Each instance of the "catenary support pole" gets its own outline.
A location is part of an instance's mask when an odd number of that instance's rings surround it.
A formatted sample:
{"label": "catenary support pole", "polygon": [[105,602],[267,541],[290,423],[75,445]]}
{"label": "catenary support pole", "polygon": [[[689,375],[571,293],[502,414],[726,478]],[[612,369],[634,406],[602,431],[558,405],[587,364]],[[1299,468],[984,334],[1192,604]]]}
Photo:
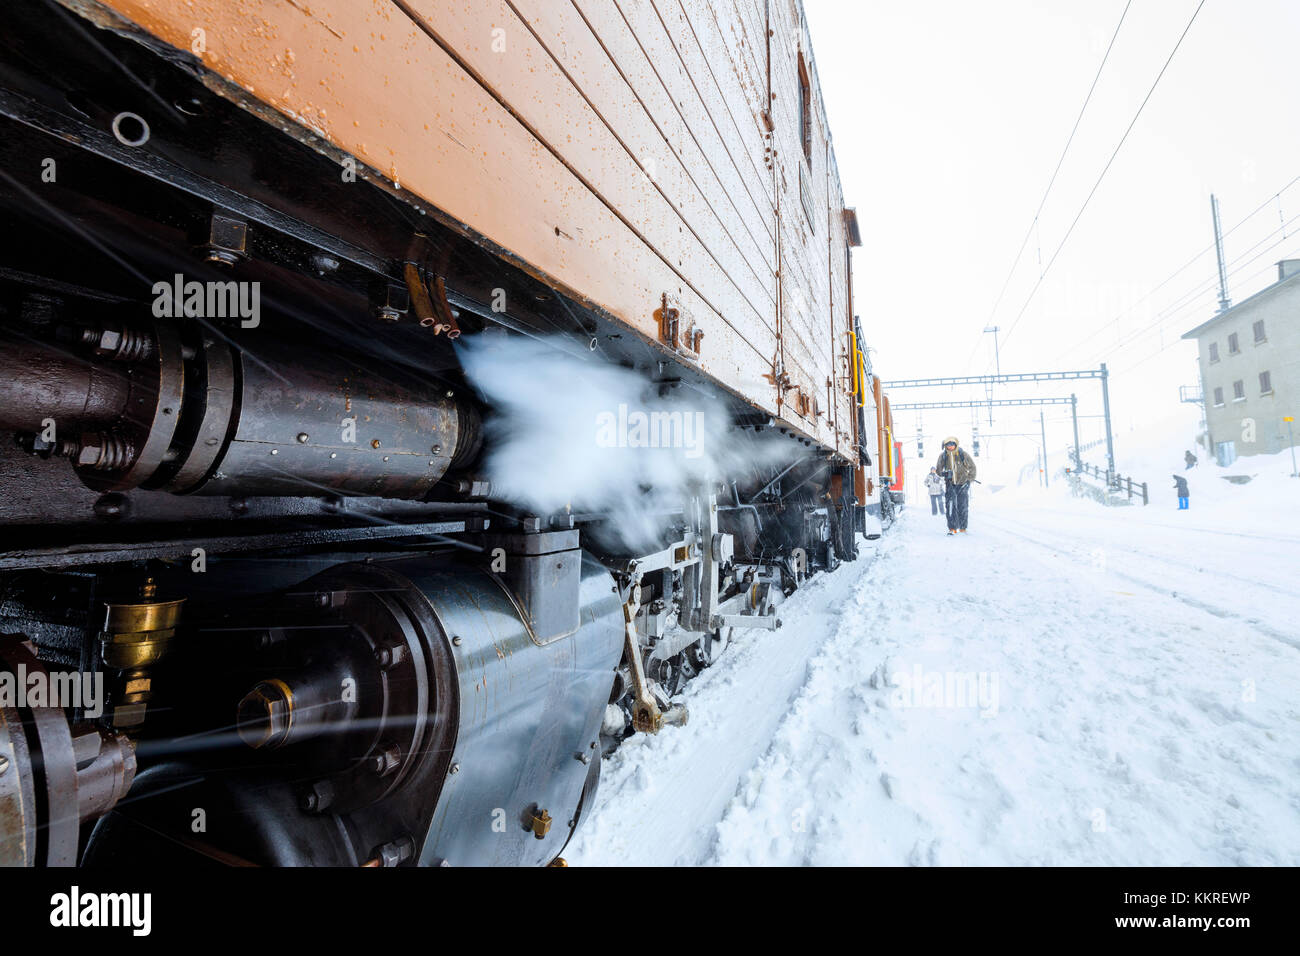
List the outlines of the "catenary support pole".
{"label": "catenary support pole", "polygon": [[1077,408],[1077,395],[1071,394],[1071,406],[1074,442],[1074,459],[1076,471],[1081,470],[1082,466],[1081,457],[1081,453],[1079,445],[1078,423]]}
{"label": "catenary support pole", "polygon": [[1049,487],[1048,470],[1048,457],[1046,440],[1045,435],[1045,424],[1044,413],[1040,409],[1040,429],[1043,446],[1043,476],[1044,488]]}
{"label": "catenary support pole", "polygon": [[1108,372],[1106,363],[1100,363],[1102,393],[1103,397],[1107,450],[1107,486],[1109,490],[1113,480],[1115,466],[1113,448],[1113,441],[1108,386]]}

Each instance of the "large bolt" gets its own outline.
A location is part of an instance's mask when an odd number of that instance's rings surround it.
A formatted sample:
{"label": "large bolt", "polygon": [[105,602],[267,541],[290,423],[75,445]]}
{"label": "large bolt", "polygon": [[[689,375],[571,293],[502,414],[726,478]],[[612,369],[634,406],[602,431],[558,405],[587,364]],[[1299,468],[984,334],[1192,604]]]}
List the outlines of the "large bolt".
{"label": "large bolt", "polygon": [[316,782],[303,794],[300,803],[303,810],[309,812],[323,812],[334,802],[335,792],[333,784],[329,780],[323,779]]}
{"label": "large bolt", "polygon": [[104,329],[100,333],[94,347],[96,352],[100,354],[109,354],[117,351],[121,344],[122,336],[119,331],[112,329]]}
{"label": "large bolt", "polygon": [[406,658],[406,646],[399,644],[381,645],[375,648],[374,654],[377,662],[382,669],[387,670],[402,663]]}
{"label": "large bolt", "polygon": [[369,763],[370,769],[379,776],[384,777],[393,773],[401,764],[401,752],[399,747],[393,743],[371,757]]}
{"label": "large bolt", "polygon": [[372,864],[381,867],[390,867],[397,866],[413,857],[415,850],[414,840],[407,834],[398,839],[382,845],[375,850]]}
{"label": "large bolt", "polygon": [[275,748],[284,743],[290,727],[292,710],[292,698],[286,685],[279,681],[263,681],[256,685],[240,702],[237,709],[237,731],[241,739],[252,748]]}
{"label": "large bolt", "polygon": [[529,825],[536,839],[540,840],[544,839],[549,832],[553,821],[549,813],[546,809],[542,808],[531,814]]}
{"label": "large bolt", "polygon": [[214,214],[209,221],[202,249],[208,262],[231,267],[247,256],[247,225],[244,221],[227,216]]}
{"label": "large bolt", "polygon": [[110,433],[83,433],[80,437],[76,459],[76,466],[101,470],[113,470],[124,468],[135,454],[131,444],[124,439]]}

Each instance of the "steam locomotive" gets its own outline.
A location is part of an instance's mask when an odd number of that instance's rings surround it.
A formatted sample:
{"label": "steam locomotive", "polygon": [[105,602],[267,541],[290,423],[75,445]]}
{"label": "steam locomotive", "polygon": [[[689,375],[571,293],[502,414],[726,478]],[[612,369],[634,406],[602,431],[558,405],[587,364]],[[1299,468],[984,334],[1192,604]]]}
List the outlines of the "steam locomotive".
{"label": "steam locomotive", "polygon": [[[800,3],[670,0],[290,2],[271,0],[14,0],[0,42],[0,468],[0,853],[2,865],[464,865],[556,863],[593,802],[603,753],[624,736],[686,721],[680,682],[716,661],[734,628],[778,628],[780,601],[810,573],[857,557],[860,537],[895,508],[892,423],[853,310],[849,250],[860,243],[858,219],[844,204]],[[503,474],[492,458],[512,422],[464,360],[485,343],[504,354],[526,347],[635,378],[654,407],[720,413],[733,454],[723,470],[657,489],[649,545],[630,546],[611,508],[537,507],[527,493],[527,463]],[[560,440],[532,460],[575,453]]]}

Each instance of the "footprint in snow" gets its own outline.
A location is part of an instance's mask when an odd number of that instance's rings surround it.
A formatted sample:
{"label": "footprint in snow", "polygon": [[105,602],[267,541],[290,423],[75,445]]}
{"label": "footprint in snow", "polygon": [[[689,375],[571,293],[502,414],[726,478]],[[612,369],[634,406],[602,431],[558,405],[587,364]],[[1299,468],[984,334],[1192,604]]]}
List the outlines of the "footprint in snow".
{"label": "footprint in snow", "polygon": [[886,772],[882,772],[880,779],[881,784],[886,796],[893,800],[894,792],[897,780],[894,776]]}

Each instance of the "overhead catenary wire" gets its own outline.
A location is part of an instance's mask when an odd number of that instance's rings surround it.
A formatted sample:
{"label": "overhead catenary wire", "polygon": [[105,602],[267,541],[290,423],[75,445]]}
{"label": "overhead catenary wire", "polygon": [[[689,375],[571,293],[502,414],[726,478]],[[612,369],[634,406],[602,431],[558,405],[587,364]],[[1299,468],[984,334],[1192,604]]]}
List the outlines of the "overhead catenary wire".
{"label": "overhead catenary wire", "polygon": [[[1098,327],[1073,345],[1059,353],[1055,361],[1058,363],[1066,357],[1074,355],[1077,351],[1097,336],[1129,315],[1141,305],[1197,262],[1201,257],[1214,250],[1216,244],[1213,241],[1199,251],[1139,299],[1109,321]],[[1281,212],[1281,196],[1300,181],[1300,175],[1297,175],[1230,228],[1222,234],[1225,239],[1275,201],[1279,204],[1279,212]],[[1282,225],[1285,238],[1285,228],[1287,221],[1283,220]]]}
{"label": "overhead catenary wire", "polygon": [[1207,1],[1200,0],[1170,53],[1161,68],[1081,206],[1049,260],[1002,340],[1004,346],[1019,325],[1042,284],[1086,211],[1099,188],[1151,99]]}
{"label": "overhead catenary wire", "polygon": [[[1132,4],[1132,0],[1127,1],[1119,19],[1062,151],[1015,257],[984,326],[990,325],[999,308],[1030,238],[1036,232],[1041,214],[1049,197],[1084,116]],[[969,365],[983,338],[982,332],[965,364]],[[1041,236],[1038,241],[1038,265],[1042,269]]]}
{"label": "overhead catenary wire", "polygon": [[[1164,353],[1182,339],[1178,339],[1161,346],[1154,352],[1114,373],[1113,377],[1129,373],[1149,361]],[[1269,264],[1248,276],[1244,281],[1248,281],[1272,269],[1273,263]],[[1286,239],[1281,239],[1276,243],[1265,250],[1248,262],[1243,264],[1240,268],[1244,267],[1259,258],[1278,245]],[[1284,258],[1289,258],[1300,255],[1300,245],[1285,254]],[[1127,344],[1132,344],[1135,338]]]}
{"label": "overhead catenary wire", "polygon": [[[1131,332],[1113,345],[1103,347],[1100,351],[1095,350],[1089,354],[1096,355],[1111,354],[1115,351],[1124,349],[1138,339],[1163,326],[1171,319],[1183,313],[1197,305],[1199,297],[1213,290],[1218,283],[1217,268],[1209,277],[1203,279],[1191,290],[1176,299],[1162,310],[1151,323]],[[1286,241],[1285,227],[1300,220],[1300,213],[1273,230],[1253,246],[1233,259],[1228,265],[1228,276],[1234,276]],[[1281,230],[1281,237],[1254,255],[1249,255]],[[1249,276],[1248,280],[1266,271],[1268,267]]]}

